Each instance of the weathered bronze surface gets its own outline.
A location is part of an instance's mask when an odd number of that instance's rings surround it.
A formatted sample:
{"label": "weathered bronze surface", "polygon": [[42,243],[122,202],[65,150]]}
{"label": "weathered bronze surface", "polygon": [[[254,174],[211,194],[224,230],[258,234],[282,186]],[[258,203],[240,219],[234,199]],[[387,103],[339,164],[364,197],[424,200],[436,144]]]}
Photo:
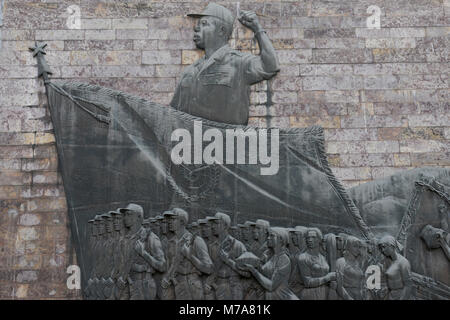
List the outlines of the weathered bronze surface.
{"label": "weathered bronze surface", "polygon": [[[73,238],[82,272],[83,297],[90,299],[371,299],[450,299],[450,239],[449,235],[450,173],[448,169],[426,168],[407,171],[346,190],[334,176],[327,163],[322,129],[317,127],[302,129],[279,129],[279,147],[272,144],[273,135],[267,138],[268,154],[279,152],[278,171],[268,175],[261,174],[264,163],[214,163],[175,164],[170,155],[174,144],[170,135],[178,128],[195,137],[200,122],[202,130],[213,129],[224,137],[229,129],[242,129],[244,133],[264,134],[265,129],[246,127],[248,102],[240,100],[229,109],[229,84],[236,82],[242,86],[242,74],[229,66],[247,59],[226,47],[227,26],[233,22],[232,15],[214,5],[209,5],[201,15],[196,31],[196,44],[206,50],[206,57],[187,69],[175,93],[172,109],[121,92],[86,84],[58,83],[48,80],[49,69],[44,60],[43,43],[32,49],[38,58],[39,72],[45,79],[69,211]],[[266,46],[268,56],[248,57],[272,77],[277,71],[276,58],[253,13],[245,12],[239,20],[254,31],[261,47]],[[214,86],[217,103],[208,100],[209,86]],[[251,143],[245,143],[244,154],[251,156]],[[259,81],[268,77],[249,73]],[[198,148],[203,149],[209,144],[202,140]],[[182,80],[197,75],[199,80]],[[216,39],[221,31],[224,37],[220,41]]]}

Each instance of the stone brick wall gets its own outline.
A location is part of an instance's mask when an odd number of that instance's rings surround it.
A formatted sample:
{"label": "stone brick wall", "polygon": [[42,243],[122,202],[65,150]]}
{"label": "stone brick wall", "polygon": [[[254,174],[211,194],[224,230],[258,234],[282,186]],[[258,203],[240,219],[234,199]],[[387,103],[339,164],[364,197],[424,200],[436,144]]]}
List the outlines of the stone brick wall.
{"label": "stone brick wall", "polygon": [[[389,175],[399,170],[425,165],[450,167],[449,46],[450,0],[327,0],[273,1],[240,1],[216,1],[236,12],[237,6],[259,12],[261,22],[276,47],[281,65],[281,73],[268,83],[257,85],[252,92],[251,124],[263,126],[302,127],[318,124],[324,127],[328,155],[335,174],[349,186]],[[66,288],[66,266],[76,263],[70,246],[65,197],[57,167],[57,156],[42,81],[36,79],[36,61],[27,50],[36,40],[48,43],[47,60],[56,78],[72,79],[112,87],[165,104],[169,103],[182,69],[200,57],[192,42],[193,19],[185,17],[186,13],[202,9],[207,1],[194,0],[190,1],[32,0],[0,0],[1,47],[0,52],[0,298],[76,298],[79,294]],[[257,53],[258,49],[251,33],[236,22],[232,42],[233,47]],[[368,7],[374,5],[381,9],[381,29],[367,29]],[[67,21],[75,16],[66,11],[70,5],[78,5],[81,11],[81,29],[69,29]]]}

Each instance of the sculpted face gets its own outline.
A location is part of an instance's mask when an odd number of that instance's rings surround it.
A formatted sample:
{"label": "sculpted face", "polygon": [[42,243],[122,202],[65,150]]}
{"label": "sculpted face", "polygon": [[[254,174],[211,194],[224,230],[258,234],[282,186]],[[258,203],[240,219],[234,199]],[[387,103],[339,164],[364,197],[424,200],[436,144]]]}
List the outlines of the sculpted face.
{"label": "sculpted face", "polygon": [[313,248],[317,248],[320,244],[320,240],[317,233],[314,231],[308,231],[307,235],[306,236],[306,241],[308,248],[313,249]]}
{"label": "sculpted face", "polygon": [[205,224],[201,224],[201,236],[207,238],[209,238],[211,233],[211,226],[207,223]]}
{"label": "sculpted face", "polygon": [[101,236],[102,235],[105,233],[105,224],[104,220],[100,220],[98,223],[98,232]]}
{"label": "sculpted face", "polygon": [[386,243],[381,243],[379,246],[380,250],[384,256],[390,257],[394,254],[395,250],[390,244]]}
{"label": "sculpted face", "polygon": [[106,230],[109,234],[110,233],[113,231],[113,219],[111,218],[106,218],[105,223],[106,226]]}
{"label": "sculpted face", "polygon": [[267,247],[270,248],[274,248],[276,246],[277,238],[277,234],[274,232],[270,231],[267,238]]}
{"label": "sculpted face", "polygon": [[114,228],[115,231],[119,231],[121,230],[123,225],[122,216],[121,214],[117,214],[119,215],[115,215],[114,218],[113,222]]}
{"label": "sculpted face", "polygon": [[219,220],[214,220],[211,226],[212,232],[215,236],[219,236],[221,232],[222,228],[221,225],[221,221]]}
{"label": "sculpted face", "polygon": [[167,220],[163,219],[165,220],[161,220],[159,223],[160,232],[163,234],[167,234],[168,228],[168,224]]}
{"label": "sculpted face", "polygon": [[244,241],[247,241],[248,239],[248,232],[247,228],[241,228],[241,236]]}
{"label": "sculpted face", "polygon": [[260,237],[260,233],[259,226],[257,225],[255,225],[250,227],[253,234],[253,238],[256,240],[258,240]]}
{"label": "sculpted face", "polygon": [[350,244],[348,249],[350,252],[354,257],[359,257],[357,256],[361,255],[363,247],[363,243],[358,239],[354,239]]}
{"label": "sculpted face", "polygon": [[297,246],[299,245],[298,236],[295,232],[290,232],[289,234],[291,241],[293,244],[293,245]]}
{"label": "sculpted face", "polygon": [[124,214],[124,223],[127,228],[131,228],[134,225],[136,216],[137,215],[134,211],[130,210],[126,210],[123,214]]}
{"label": "sculpted face", "polygon": [[180,224],[178,216],[171,216],[168,220],[168,225],[169,231],[174,232],[176,232],[179,228],[179,224]]}
{"label": "sculpted face", "polygon": [[193,40],[195,44],[198,49],[205,49],[209,45],[219,40],[220,37],[218,33],[219,29],[216,24],[217,18],[209,16],[204,16],[199,19],[194,29],[194,33]]}

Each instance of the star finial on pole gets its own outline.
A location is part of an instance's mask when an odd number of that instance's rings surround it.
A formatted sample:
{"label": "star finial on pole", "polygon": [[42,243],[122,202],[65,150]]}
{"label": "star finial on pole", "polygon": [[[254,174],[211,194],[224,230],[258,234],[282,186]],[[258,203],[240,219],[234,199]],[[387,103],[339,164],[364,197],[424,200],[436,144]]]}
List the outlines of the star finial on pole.
{"label": "star finial on pole", "polygon": [[42,77],[44,78],[44,82],[48,82],[48,75],[52,73],[46,61],[44,56],[46,53],[44,50],[47,45],[46,43],[42,43],[38,44],[38,42],[35,42],[35,46],[29,48],[31,52],[32,50],[33,57],[37,57],[38,69],[38,77]]}

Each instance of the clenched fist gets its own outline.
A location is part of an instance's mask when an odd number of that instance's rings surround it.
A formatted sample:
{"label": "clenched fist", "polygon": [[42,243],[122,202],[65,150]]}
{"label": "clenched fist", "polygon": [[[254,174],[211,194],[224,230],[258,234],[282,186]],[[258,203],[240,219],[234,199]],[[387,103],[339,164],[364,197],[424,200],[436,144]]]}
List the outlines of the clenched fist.
{"label": "clenched fist", "polygon": [[251,11],[240,11],[240,14],[238,18],[239,22],[250,29],[255,33],[263,29],[259,21],[255,12]]}

